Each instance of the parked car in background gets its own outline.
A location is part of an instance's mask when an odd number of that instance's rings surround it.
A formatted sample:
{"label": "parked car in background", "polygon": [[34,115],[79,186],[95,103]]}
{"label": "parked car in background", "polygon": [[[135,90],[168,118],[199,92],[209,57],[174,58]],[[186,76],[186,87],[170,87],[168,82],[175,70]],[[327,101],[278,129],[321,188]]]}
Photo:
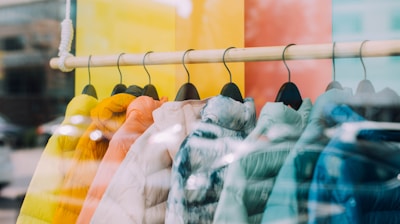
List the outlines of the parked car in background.
{"label": "parked car in background", "polygon": [[2,114],[0,114],[0,132],[1,138],[7,142],[11,148],[16,148],[20,147],[24,144],[26,135],[27,128],[18,125],[11,122],[9,118]]}
{"label": "parked car in background", "polygon": [[61,124],[64,119],[64,116],[59,116],[52,120],[42,124],[38,126],[36,130],[37,136],[37,144],[40,146],[45,146],[47,143],[50,137],[54,134],[57,129]]}
{"label": "parked car in background", "polygon": [[9,140],[11,140],[2,133],[0,133],[0,190],[6,186],[12,181],[13,175],[13,164],[11,158],[11,148]]}

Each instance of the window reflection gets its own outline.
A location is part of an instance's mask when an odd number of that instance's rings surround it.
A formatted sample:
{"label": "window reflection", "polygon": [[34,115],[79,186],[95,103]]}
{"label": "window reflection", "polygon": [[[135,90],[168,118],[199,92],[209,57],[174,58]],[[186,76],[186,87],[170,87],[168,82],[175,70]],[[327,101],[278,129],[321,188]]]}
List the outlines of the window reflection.
{"label": "window reflection", "polygon": [[23,148],[35,146],[36,137],[34,131],[37,126],[64,114],[66,105],[73,96],[74,92],[74,79],[73,75],[64,73],[50,68],[48,64],[50,59],[57,55],[60,36],[60,22],[64,17],[65,1],[61,0],[36,0],[32,1],[5,1],[0,4],[0,57],[1,61],[0,66],[0,104],[5,106],[0,106],[0,113],[9,118],[10,121],[23,127],[26,133],[24,133],[25,139],[19,147]]}

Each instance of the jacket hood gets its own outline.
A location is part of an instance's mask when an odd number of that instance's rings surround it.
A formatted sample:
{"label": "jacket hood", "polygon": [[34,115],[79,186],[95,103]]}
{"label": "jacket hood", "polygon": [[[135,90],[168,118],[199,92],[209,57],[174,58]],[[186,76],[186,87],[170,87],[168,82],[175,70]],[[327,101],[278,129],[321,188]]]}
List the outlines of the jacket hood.
{"label": "jacket hood", "polygon": [[[252,98],[246,98],[243,103],[235,100],[229,97],[219,95],[209,99],[209,100],[204,107],[201,112],[201,120],[206,123],[210,123],[215,124],[224,128],[237,131],[243,131],[247,134],[254,128],[256,119],[256,111],[254,101]],[[229,111],[229,113],[226,112]]]}
{"label": "jacket hood", "polygon": [[310,116],[309,120],[320,120],[323,115],[325,112],[325,107],[330,104],[338,104],[346,102],[353,97],[353,95],[351,89],[330,89],[324,93],[319,96],[316,100],[312,110],[310,114]]}
{"label": "jacket hood", "polygon": [[126,116],[127,119],[138,120],[138,121],[143,120],[153,120],[153,118],[152,113],[149,113],[149,111],[154,111],[155,109],[160,107],[163,103],[167,102],[168,99],[165,97],[163,97],[159,100],[155,100],[151,97],[147,96],[140,96],[137,98],[127,107]]}
{"label": "jacket hood", "polygon": [[[200,119],[200,112],[208,100],[207,98],[203,100],[196,100],[174,101],[170,101],[165,103],[159,108],[153,111],[153,117],[155,124],[159,130],[164,130],[175,125],[178,122],[188,123],[183,121],[189,121],[196,120]],[[191,126],[185,128],[190,130]]]}
{"label": "jacket hood", "polygon": [[[353,97],[351,89],[330,89],[324,93],[319,96],[316,100],[310,114],[307,125],[299,140],[299,143],[310,144],[308,143],[324,142],[327,140],[324,136],[324,131],[327,126],[325,118],[326,109],[329,105],[336,104],[344,103],[349,99]],[[300,150],[304,146],[300,146],[295,148]]]}
{"label": "jacket hood", "polygon": [[[75,141],[81,137],[85,131],[92,121],[90,115],[92,109],[95,108],[98,103],[97,99],[91,96],[84,94],[75,97],[71,100],[66,109],[65,117],[60,126],[54,133],[53,135],[57,136],[60,144],[64,145],[64,149],[74,150],[76,143]],[[73,142],[75,144],[69,144],[69,141]],[[66,145],[70,145],[72,147],[66,147]]]}
{"label": "jacket hood", "polygon": [[88,110],[88,108],[92,108],[96,106],[98,104],[98,100],[95,98],[91,96],[84,94],[76,96],[70,101],[70,102],[67,107],[65,113],[65,117],[80,115],[89,116],[90,114],[90,110]]}
{"label": "jacket hood", "polygon": [[103,100],[91,111],[91,115],[92,121],[95,124],[99,131],[101,131],[103,136],[109,140],[111,139],[113,135],[118,129],[125,120],[126,118],[126,110],[129,105],[136,97],[130,94],[120,93],[121,94],[116,94]]}
{"label": "jacket hood", "polygon": [[254,130],[250,134],[247,139],[254,140],[263,135],[267,136],[271,140],[275,140],[288,138],[292,138],[297,139],[302,133],[307,124],[309,115],[312,108],[312,101],[308,98],[304,98],[302,104],[298,110],[289,107],[281,102],[267,102],[262,109],[256,126]]}
{"label": "jacket hood", "polygon": [[139,111],[140,112],[145,114],[142,115],[148,117],[152,118],[153,117],[152,113],[147,113],[148,111],[152,111],[156,108],[160,107],[163,103],[167,102],[169,100],[165,97],[163,97],[159,100],[154,100],[152,97],[148,96],[140,96],[134,100],[128,107],[126,110],[126,117],[130,117],[131,115],[132,114]]}
{"label": "jacket hood", "polygon": [[200,112],[208,100],[207,98],[203,100],[195,100],[175,101],[167,102],[157,109],[153,111],[154,126],[158,130],[158,134],[153,138],[157,141],[161,141],[165,142],[166,146],[169,150],[171,158],[174,158],[177,151],[178,151],[181,144],[186,135],[191,132],[194,128],[196,122],[200,120]]}
{"label": "jacket hood", "polygon": [[[159,100],[155,100],[151,97],[147,96],[140,96],[132,101],[129,105],[126,112],[126,119],[123,125],[116,131],[111,140],[112,144],[113,145],[117,144],[120,149],[127,153],[132,142],[154,123],[152,112],[158,108],[168,100],[165,96]],[[126,134],[129,133],[129,135]]]}

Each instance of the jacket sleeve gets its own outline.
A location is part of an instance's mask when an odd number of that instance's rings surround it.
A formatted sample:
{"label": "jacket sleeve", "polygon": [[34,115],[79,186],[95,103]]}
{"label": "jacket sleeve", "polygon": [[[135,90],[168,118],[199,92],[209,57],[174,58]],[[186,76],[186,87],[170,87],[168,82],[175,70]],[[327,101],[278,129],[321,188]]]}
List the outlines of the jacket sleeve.
{"label": "jacket sleeve", "polygon": [[230,164],[227,171],[227,175],[225,179],[225,183],[221,195],[214,218],[213,223],[248,223],[248,216],[246,207],[244,203],[245,191],[247,183],[247,180],[245,172],[240,165],[240,161],[237,161],[231,164]]}
{"label": "jacket sleeve", "polygon": [[286,159],[286,160],[278,175],[270,196],[267,203],[265,210],[263,214],[262,223],[269,223],[280,222],[297,224],[298,211],[297,208],[297,186],[295,170],[296,170],[294,161],[297,153],[295,151],[291,151]]}
{"label": "jacket sleeve", "polygon": [[108,140],[93,141],[89,139],[89,135],[96,127],[92,124],[86,131],[80,140],[75,151],[73,159],[73,163],[67,173],[62,185],[60,192],[60,200],[54,216],[53,223],[60,223],[64,222],[69,223],[75,223],[79,215],[82,205],[92,181],[96,173],[99,161],[104,154],[108,147]]}
{"label": "jacket sleeve", "polygon": [[[176,155],[174,161],[172,168],[171,175],[171,188],[168,195],[167,206],[165,221],[166,224],[182,224],[186,222],[183,219],[184,211],[184,207],[186,203],[183,190],[184,184],[184,179],[187,175],[189,171],[187,166],[189,166],[188,161],[188,156],[185,150],[181,148]],[[184,148],[186,144],[187,146],[188,137],[183,141],[182,145]]]}

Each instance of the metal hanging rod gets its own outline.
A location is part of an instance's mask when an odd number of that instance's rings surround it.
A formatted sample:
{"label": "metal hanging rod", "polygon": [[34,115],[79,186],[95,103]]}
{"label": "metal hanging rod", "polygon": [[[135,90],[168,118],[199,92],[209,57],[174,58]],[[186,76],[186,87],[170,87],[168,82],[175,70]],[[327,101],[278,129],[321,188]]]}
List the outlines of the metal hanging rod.
{"label": "metal hanging rod", "polygon": [[[237,48],[233,48],[226,52],[225,58],[225,62],[244,62],[273,61],[282,60],[282,53],[286,45],[280,46],[259,47]],[[288,48],[285,53],[285,60],[318,59],[328,59],[332,58],[333,42],[326,44],[314,44],[294,45]],[[380,41],[368,41],[363,45],[362,52],[362,57],[373,57],[396,56],[400,56],[400,40],[382,40]],[[223,55],[226,49],[214,49],[210,50],[193,50],[185,55],[185,63],[214,63],[223,62]],[[182,63],[182,57],[185,51],[177,51],[173,52],[155,52],[146,55],[146,65],[178,64]],[[360,57],[360,48],[363,41],[357,42],[337,42],[335,45],[335,58],[349,58]],[[120,53],[111,55],[94,55],[91,57],[90,64],[91,67],[101,67],[116,66]],[[138,65],[142,65],[145,53],[135,54],[126,53],[119,59],[119,66]],[[89,56],[70,56],[65,61],[66,68],[82,68],[88,66]],[[54,69],[59,69],[58,64],[59,57],[50,59],[50,67]]]}

